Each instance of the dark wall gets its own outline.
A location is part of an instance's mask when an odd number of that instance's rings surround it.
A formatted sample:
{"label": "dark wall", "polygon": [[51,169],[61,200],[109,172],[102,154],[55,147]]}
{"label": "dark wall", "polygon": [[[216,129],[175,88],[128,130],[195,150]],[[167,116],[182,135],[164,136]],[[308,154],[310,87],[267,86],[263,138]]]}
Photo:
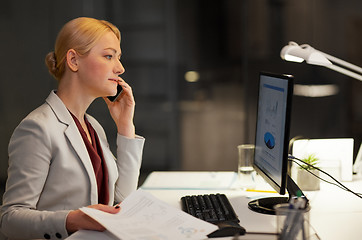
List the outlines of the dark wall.
{"label": "dark wall", "polygon": [[[133,87],[137,103],[135,120],[137,132],[147,138],[142,171],[176,169],[233,170],[236,163],[236,145],[246,142],[252,142],[254,137],[257,81],[259,71],[294,74],[297,84],[336,84],[340,90],[337,95],[321,98],[294,97],[291,137],[299,135],[312,138],[353,137],[358,145],[362,137],[361,82],[323,68],[308,65],[283,62],[279,56],[280,49],[291,40],[301,43],[307,43],[318,49],[361,66],[362,62],[362,2],[355,0],[340,1],[328,0],[287,1],[283,0],[225,0],[75,0],[51,1],[43,0],[23,1],[3,0],[0,4],[0,67],[1,71],[0,94],[0,179],[6,179],[8,141],[15,127],[31,110],[43,103],[50,90],[56,88],[56,82],[47,72],[44,62],[45,55],[52,49],[56,35],[63,24],[74,17],[88,16],[110,20],[120,28],[122,36],[123,63],[126,69],[125,78]],[[115,128],[102,101],[98,99],[89,110],[103,125],[114,149]],[[200,74],[199,82],[189,83],[184,80],[184,72],[196,69]]]}

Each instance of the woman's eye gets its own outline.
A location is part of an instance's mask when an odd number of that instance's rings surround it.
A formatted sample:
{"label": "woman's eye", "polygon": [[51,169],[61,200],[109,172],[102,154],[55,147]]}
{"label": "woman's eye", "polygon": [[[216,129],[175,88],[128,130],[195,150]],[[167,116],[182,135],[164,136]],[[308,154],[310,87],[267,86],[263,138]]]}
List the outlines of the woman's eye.
{"label": "woman's eye", "polygon": [[109,60],[113,59],[112,58],[112,55],[106,55],[105,57]]}

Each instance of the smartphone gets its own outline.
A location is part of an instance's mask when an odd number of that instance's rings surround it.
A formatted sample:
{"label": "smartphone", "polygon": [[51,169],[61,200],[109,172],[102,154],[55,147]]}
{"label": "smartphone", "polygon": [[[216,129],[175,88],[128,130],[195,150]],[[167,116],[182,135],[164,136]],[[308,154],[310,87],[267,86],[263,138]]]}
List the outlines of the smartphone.
{"label": "smartphone", "polygon": [[112,96],[108,96],[107,98],[111,101],[114,102],[122,92],[123,90],[122,86],[118,84],[117,87],[117,91],[116,95]]}

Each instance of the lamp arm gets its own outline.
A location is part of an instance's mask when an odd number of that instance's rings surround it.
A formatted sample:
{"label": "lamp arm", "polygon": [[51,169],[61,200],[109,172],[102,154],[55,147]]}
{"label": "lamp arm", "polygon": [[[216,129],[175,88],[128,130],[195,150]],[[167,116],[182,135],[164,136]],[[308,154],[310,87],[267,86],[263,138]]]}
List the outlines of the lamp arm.
{"label": "lamp arm", "polygon": [[350,63],[335,57],[328,54],[324,53],[320,51],[317,52],[320,52],[322,54],[329,60],[336,63],[337,64],[348,68],[354,71],[362,74],[362,68]]}
{"label": "lamp arm", "polygon": [[354,72],[348,70],[339,66],[335,65],[331,64],[333,65],[330,65],[324,66],[335,71],[339,72],[343,74],[359,80],[362,81],[362,75],[360,75]]}

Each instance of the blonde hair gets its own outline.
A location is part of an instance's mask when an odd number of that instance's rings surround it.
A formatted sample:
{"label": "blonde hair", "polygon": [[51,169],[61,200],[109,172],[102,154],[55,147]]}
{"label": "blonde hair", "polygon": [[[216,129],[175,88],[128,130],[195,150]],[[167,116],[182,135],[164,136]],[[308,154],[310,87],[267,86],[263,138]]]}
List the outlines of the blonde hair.
{"label": "blonde hair", "polygon": [[119,29],[108,21],[85,17],[81,17],[72,20],[65,24],[58,34],[55,44],[55,50],[48,53],[45,59],[46,64],[50,73],[59,81],[62,77],[65,71],[66,55],[69,49],[74,49],[78,54],[82,55],[86,55],[94,46],[101,37],[108,31],[113,32],[120,41],[120,33]]}

